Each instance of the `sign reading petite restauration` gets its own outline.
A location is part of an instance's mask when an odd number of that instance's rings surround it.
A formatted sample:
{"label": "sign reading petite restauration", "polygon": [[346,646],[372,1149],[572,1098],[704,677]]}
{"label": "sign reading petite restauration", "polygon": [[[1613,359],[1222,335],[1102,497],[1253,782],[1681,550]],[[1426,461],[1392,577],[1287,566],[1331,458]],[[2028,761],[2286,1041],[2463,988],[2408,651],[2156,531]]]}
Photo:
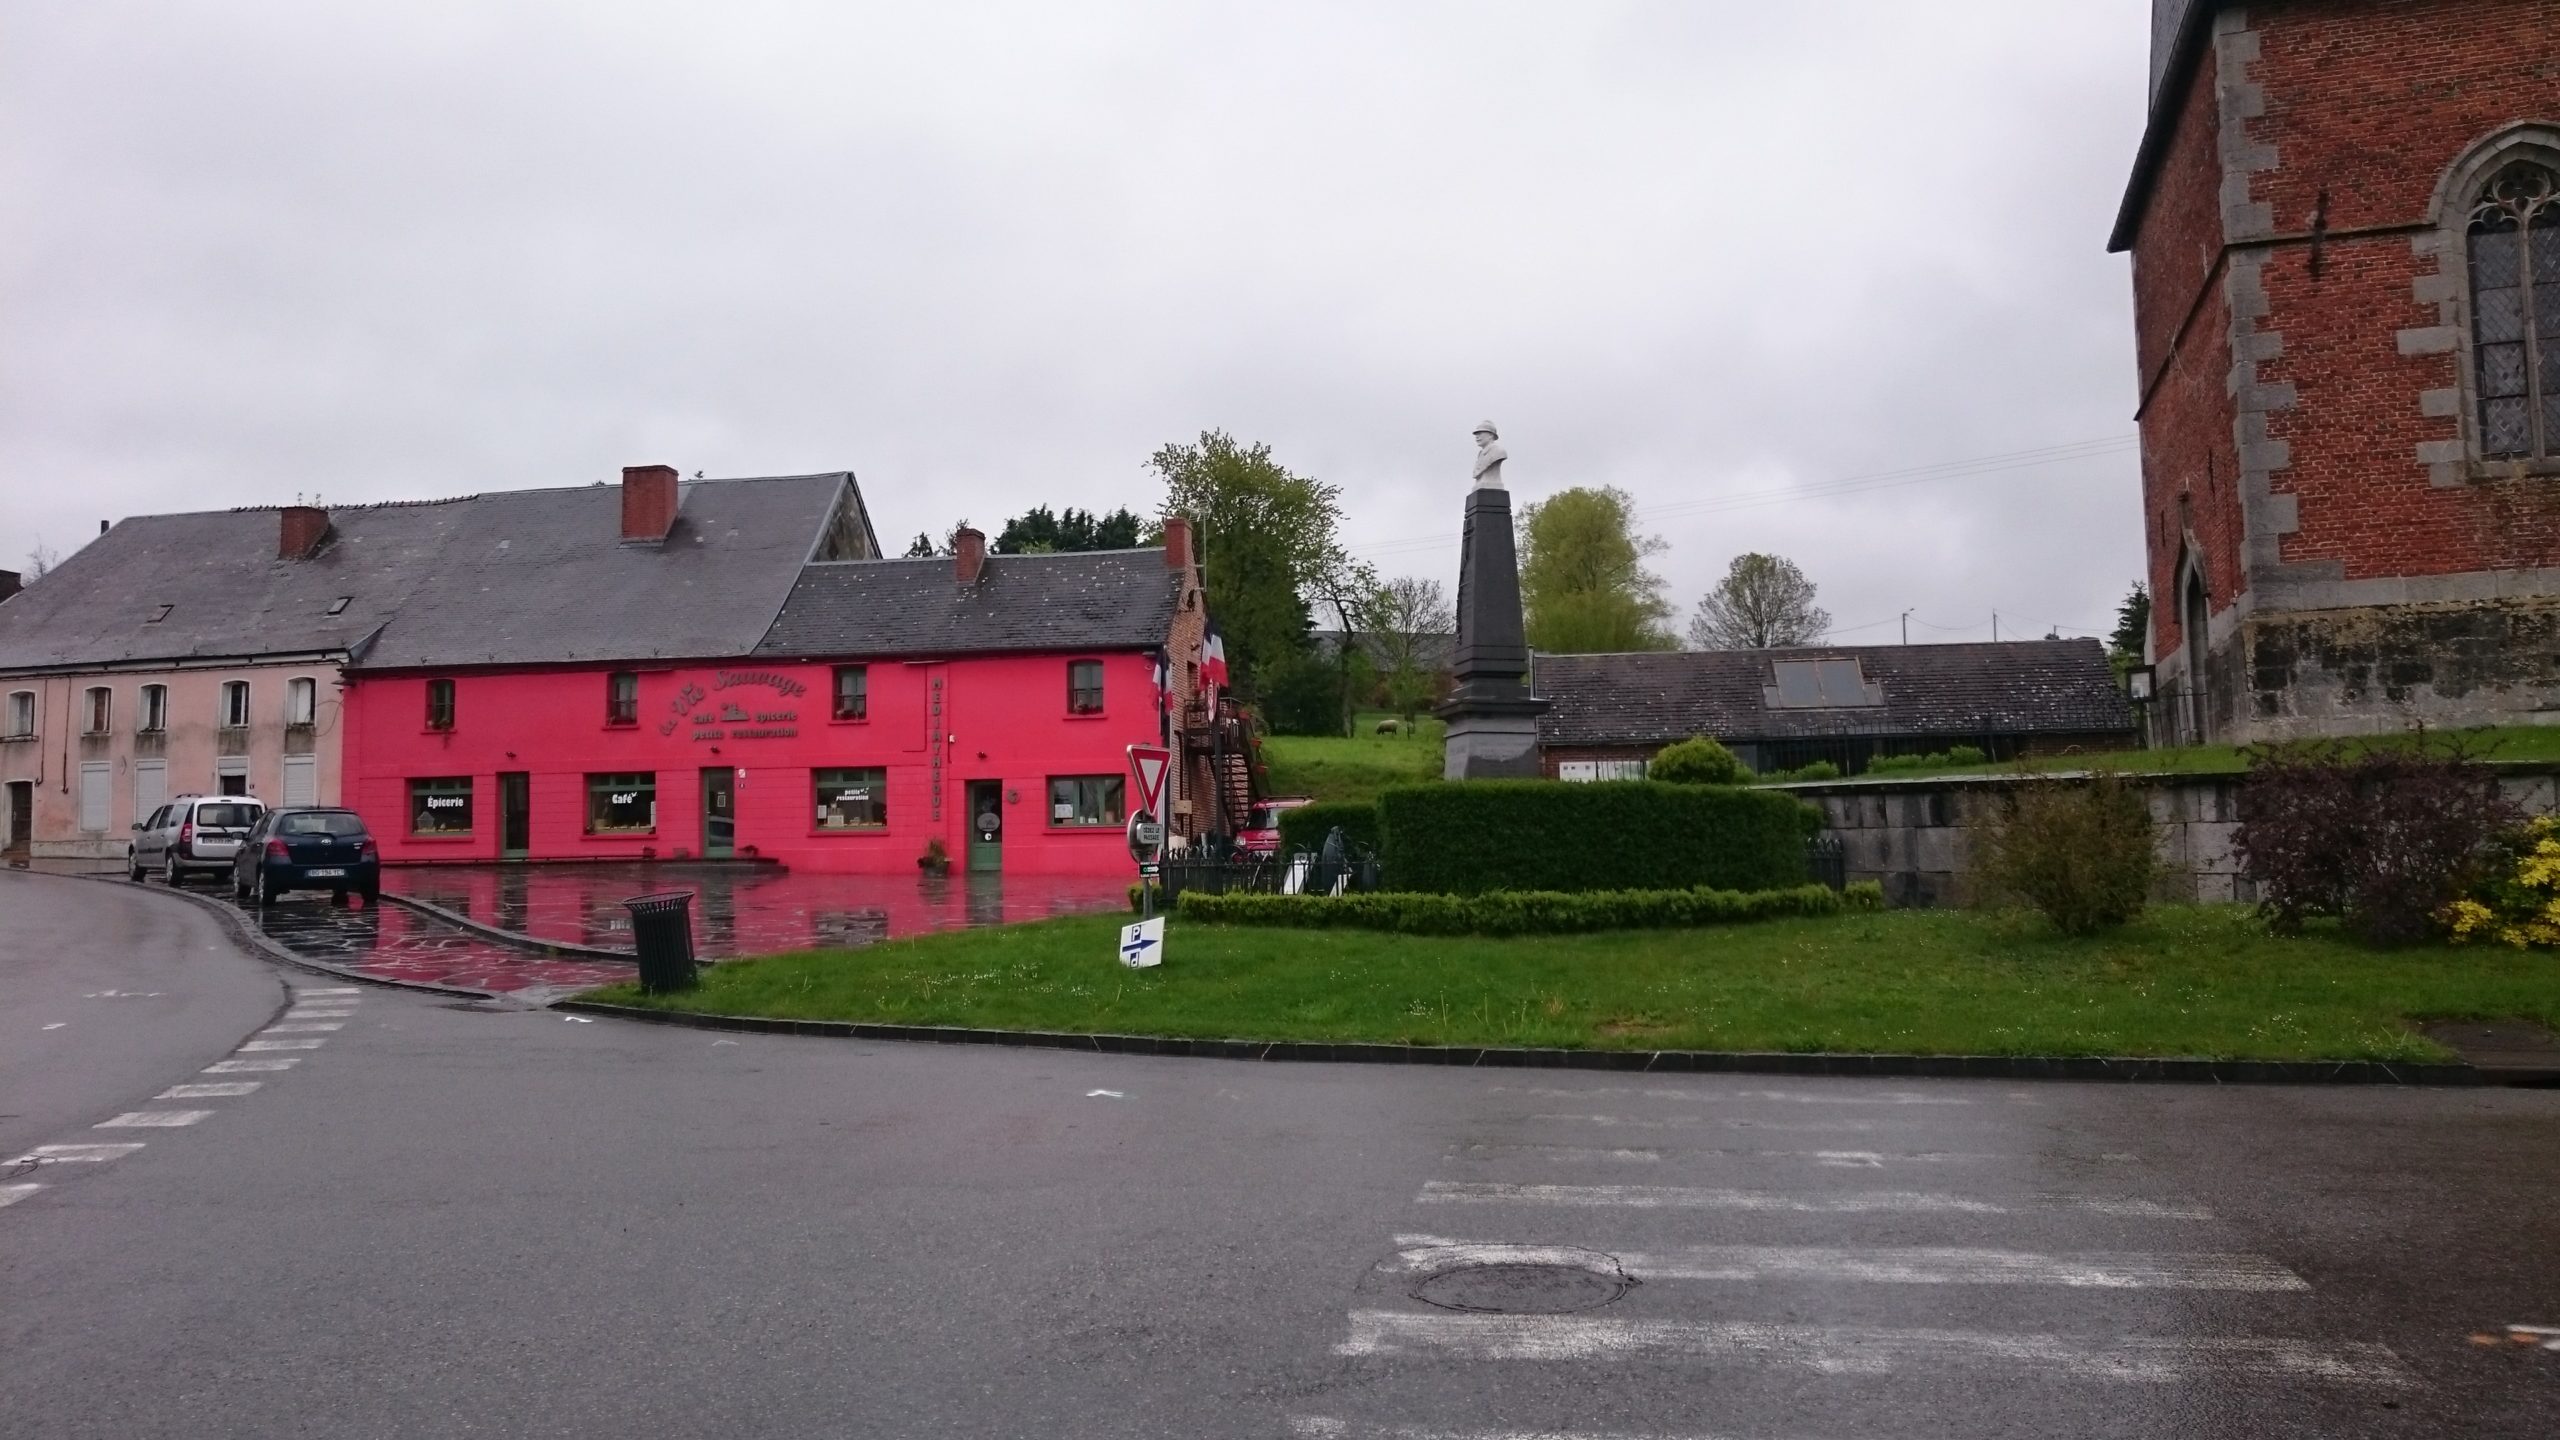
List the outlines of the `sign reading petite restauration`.
{"label": "sign reading petite restauration", "polygon": [[808,690],[801,681],[770,670],[718,670],[707,686],[697,678],[682,684],[668,706],[668,714],[659,725],[659,734],[670,737],[689,723],[692,727],[691,739],[698,742],[729,740],[793,738],[797,735],[797,709],[751,709],[739,699],[713,701],[718,692],[755,688],[770,689],[780,701],[804,697]]}

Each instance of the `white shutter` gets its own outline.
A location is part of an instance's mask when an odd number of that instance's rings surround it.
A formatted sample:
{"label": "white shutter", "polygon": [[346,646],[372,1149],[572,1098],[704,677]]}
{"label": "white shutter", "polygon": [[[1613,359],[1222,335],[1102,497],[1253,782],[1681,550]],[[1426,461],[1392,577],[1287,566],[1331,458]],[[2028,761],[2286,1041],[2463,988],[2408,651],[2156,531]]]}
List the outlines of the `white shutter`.
{"label": "white shutter", "polygon": [[136,760],[134,767],[134,819],[139,823],[166,802],[166,761],[159,759]]}
{"label": "white shutter", "polygon": [[283,793],[282,804],[288,806],[317,805],[316,757],[309,755],[288,755],[283,758]]}
{"label": "white shutter", "polygon": [[108,829],[110,818],[111,770],[109,762],[82,762],[80,774],[80,828],[86,832],[103,833]]}

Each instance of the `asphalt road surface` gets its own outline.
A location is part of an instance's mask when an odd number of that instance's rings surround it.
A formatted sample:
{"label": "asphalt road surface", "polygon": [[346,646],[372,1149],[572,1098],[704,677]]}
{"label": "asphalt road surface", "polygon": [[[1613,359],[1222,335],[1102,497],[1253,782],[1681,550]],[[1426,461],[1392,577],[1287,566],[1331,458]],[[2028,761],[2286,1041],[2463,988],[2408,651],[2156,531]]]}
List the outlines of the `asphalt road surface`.
{"label": "asphalt road surface", "polygon": [[[2551,1436],[2560,1407],[2560,1353],[2508,1342],[2507,1324],[2560,1324],[2560,1092],[1678,1078],[1186,1061],[738,1036],[576,1019],[276,972],[212,948],[180,900],[93,883],[0,875],[0,1071],[20,1146],[140,1146],[15,1168],[0,1217],[0,1436],[1049,1436],[1492,1437]],[[176,1015],[81,996],[158,987]]]}

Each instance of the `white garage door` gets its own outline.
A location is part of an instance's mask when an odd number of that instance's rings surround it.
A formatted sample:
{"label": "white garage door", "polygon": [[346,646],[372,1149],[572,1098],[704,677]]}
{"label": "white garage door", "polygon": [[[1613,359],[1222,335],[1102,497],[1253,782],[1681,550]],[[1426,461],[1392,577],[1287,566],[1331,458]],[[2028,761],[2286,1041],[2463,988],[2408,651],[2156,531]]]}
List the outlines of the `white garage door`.
{"label": "white garage door", "polygon": [[134,764],[134,819],[138,824],[166,802],[166,761],[157,759],[137,760]]}

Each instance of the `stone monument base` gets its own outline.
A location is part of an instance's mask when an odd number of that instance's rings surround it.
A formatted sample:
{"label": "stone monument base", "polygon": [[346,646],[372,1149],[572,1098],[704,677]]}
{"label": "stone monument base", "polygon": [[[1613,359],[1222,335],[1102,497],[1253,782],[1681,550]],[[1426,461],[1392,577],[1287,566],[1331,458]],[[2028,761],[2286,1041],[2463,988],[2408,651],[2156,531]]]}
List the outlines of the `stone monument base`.
{"label": "stone monument base", "polygon": [[1545,707],[1533,704],[1512,712],[1476,710],[1449,716],[1445,738],[1444,773],[1445,780],[1540,779],[1542,768],[1538,746],[1537,711]]}

